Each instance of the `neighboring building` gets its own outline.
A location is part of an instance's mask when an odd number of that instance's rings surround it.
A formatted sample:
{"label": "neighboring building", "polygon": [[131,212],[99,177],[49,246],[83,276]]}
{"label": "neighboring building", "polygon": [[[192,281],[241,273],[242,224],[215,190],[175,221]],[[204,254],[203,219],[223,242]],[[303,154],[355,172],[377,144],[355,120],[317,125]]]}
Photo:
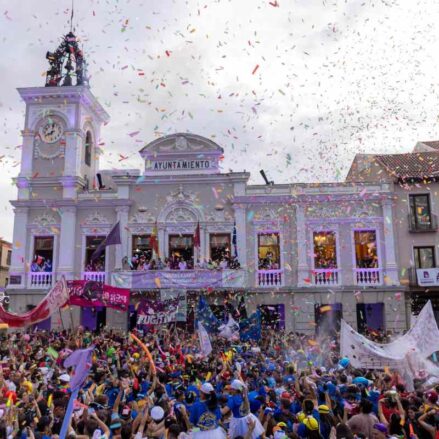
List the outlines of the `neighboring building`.
{"label": "neighboring building", "polygon": [[0,289],[8,286],[9,278],[9,270],[11,263],[12,247],[11,243],[4,240],[0,239]]}
{"label": "neighboring building", "polygon": [[419,142],[412,153],[388,155],[367,155],[359,154],[355,157],[346,181],[376,182],[390,185],[394,196],[393,216],[397,250],[400,281],[406,293],[407,309],[411,309],[416,313],[427,301],[431,299],[437,320],[439,320],[439,269],[435,269],[438,265],[438,254],[439,239],[437,214],[439,210],[439,141]]}
{"label": "neighboring building", "polygon": [[[109,121],[109,116],[86,85],[63,86],[22,88],[18,90],[26,105],[20,174],[17,178],[18,198],[11,202],[15,209],[13,249],[9,289],[12,310],[21,314],[38,303],[61,274],[68,279],[98,280],[120,287],[131,288],[132,294],[131,314],[135,313],[135,304],[142,296],[155,297],[165,289],[187,290],[189,307],[188,321],[193,322],[195,305],[200,294],[206,295],[216,312],[220,314],[226,301],[236,306],[243,295],[249,313],[260,307],[267,325],[304,332],[337,327],[342,316],[356,328],[400,330],[407,327],[406,302],[399,282],[395,241],[394,184],[390,178],[361,183],[248,185],[249,174],[244,172],[221,173],[220,162],[225,150],[211,140],[194,134],[178,133],[154,140],[139,151],[145,163],[144,170],[98,170],[100,127]],[[73,308],[63,323],[92,327],[101,324],[125,328],[134,320],[125,314],[110,309],[94,310]],[[147,260],[152,258],[153,237],[157,236],[160,260],[180,258],[195,268],[131,271],[128,263],[142,253]],[[91,255],[116,222],[120,222],[122,244],[108,247],[98,263],[92,263]],[[232,257],[236,254],[241,268],[226,266],[215,270],[200,268],[210,259],[221,259],[224,255]],[[62,320],[55,315],[47,325],[59,327]],[[200,243],[196,246],[195,237],[198,226]],[[97,172],[103,181],[94,184]]]}

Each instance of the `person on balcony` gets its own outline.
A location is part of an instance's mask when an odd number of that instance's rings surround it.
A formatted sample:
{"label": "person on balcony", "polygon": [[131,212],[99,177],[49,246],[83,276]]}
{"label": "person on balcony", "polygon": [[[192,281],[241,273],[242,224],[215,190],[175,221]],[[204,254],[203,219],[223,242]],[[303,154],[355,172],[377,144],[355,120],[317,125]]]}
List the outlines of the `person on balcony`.
{"label": "person on balcony", "polygon": [[149,264],[149,270],[155,270],[157,269],[157,265],[155,259],[151,259],[150,263]]}
{"label": "person on balcony", "polygon": [[50,259],[46,259],[45,263],[44,261],[43,270],[45,272],[52,272],[52,263]]}
{"label": "person on balcony", "polygon": [[157,269],[160,270],[164,270],[166,266],[164,262],[162,261],[160,257],[157,260]]}
{"label": "person on balcony", "polygon": [[181,270],[186,270],[188,268],[187,265],[186,261],[182,258],[181,257],[178,263],[178,269]]}
{"label": "person on balcony", "polygon": [[42,271],[41,267],[38,263],[37,260],[37,256],[32,263],[31,266],[31,272],[38,272]]}

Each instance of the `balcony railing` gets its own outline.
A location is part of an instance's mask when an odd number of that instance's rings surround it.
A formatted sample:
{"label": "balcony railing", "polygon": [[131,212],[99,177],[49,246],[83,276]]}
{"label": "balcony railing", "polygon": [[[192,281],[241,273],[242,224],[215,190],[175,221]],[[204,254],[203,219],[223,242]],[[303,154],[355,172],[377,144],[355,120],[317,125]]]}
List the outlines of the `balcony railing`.
{"label": "balcony railing", "polygon": [[52,285],[53,277],[53,273],[51,272],[30,272],[29,275],[29,280],[28,287],[31,289],[43,289],[50,288]]}
{"label": "balcony railing", "polygon": [[312,278],[314,286],[335,286],[339,285],[339,275],[340,269],[316,269],[312,271]]}
{"label": "balcony railing", "polygon": [[279,287],[283,285],[283,270],[257,270],[257,285],[260,287]]}
{"label": "balcony railing", "polygon": [[433,232],[437,231],[438,227],[437,214],[431,214],[425,219],[416,216],[412,214],[409,214],[408,217],[409,231],[414,233],[427,232]]}
{"label": "balcony railing", "polygon": [[355,268],[354,271],[354,284],[364,286],[375,285],[382,285],[382,276],[380,268]]}
{"label": "balcony railing", "polygon": [[82,275],[82,280],[100,282],[105,283],[106,281],[106,272],[103,272],[97,271],[95,272],[83,272]]}

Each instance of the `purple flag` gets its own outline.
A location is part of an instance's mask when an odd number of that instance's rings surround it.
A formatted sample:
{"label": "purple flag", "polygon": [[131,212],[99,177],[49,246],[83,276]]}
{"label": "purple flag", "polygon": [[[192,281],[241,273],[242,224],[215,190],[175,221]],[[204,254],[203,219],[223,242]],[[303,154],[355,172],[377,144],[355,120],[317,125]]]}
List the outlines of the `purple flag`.
{"label": "purple flag", "polygon": [[70,388],[72,392],[81,388],[85,381],[87,377],[89,371],[92,365],[91,359],[94,346],[92,346],[86,349],[79,349],[70,354],[65,360],[63,364],[65,368],[73,367],[75,368],[74,373],[70,381]]}
{"label": "purple flag", "polygon": [[91,257],[91,261],[97,260],[104,250],[106,246],[118,244],[121,244],[120,230],[120,226],[119,222],[117,222],[107,236],[102,242],[96,249],[92,255]]}

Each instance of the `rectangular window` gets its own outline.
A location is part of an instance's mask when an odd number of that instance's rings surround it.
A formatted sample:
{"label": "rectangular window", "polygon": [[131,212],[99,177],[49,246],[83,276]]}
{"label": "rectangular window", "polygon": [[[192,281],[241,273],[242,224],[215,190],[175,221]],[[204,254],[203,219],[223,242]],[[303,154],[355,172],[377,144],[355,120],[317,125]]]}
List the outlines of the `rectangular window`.
{"label": "rectangular window", "polygon": [[314,254],[314,269],[337,269],[336,241],[336,236],[335,232],[329,231],[325,231],[321,232],[313,232]]}
{"label": "rectangular window", "polygon": [[54,246],[54,236],[48,236],[44,237],[34,237],[34,257],[31,266],[31,271],[36,272],[40,271],[51,272],[52,270],[52,266]]}
{"label": "rectangular window", "polygon": [[132,235],[132,256],[139,256],[143,254],[148,260],[152,257],[151,235]]}
{"label": "rectangular window", "polygon": [[11,264],[11,258],[12,252],[13,251],[9,250],[7,252],[7,257],[6,262],[7,266],[10,266]]}
{"label": "rectangular window", "polygon": [[209,236],[210,241],[209,245],[210,249],[210,260],[219,262],[223,260],[228,258],[230,255],[231,241],[230,234],[220,234],[214,233]]}
{"label": "rectangular window", "polygon": [[410,219],[412,228],[417,229],[427,229],[432,226],[430,205],[429,194],[414,194],[409,196],[410,212]]}
{"label": "rectangular window", "polygon": [[424,269],[433,268],[436,266],[435,261],[435,252],[433,246],[429,246],[427,247],[414,247],[415,268],[419,269],[424,268]]}
{"label": "rectangular window", "polygon": [[280,240],[279,233],[276,232],[272,233],[262,233],[258,234],[258,270],[273,270],[280,269],[281,264],[280,261]]}
{"label": "rectangular window", "polygon": [[364,230],[362,231],[355,231],[354,234],[356,265],[357,268],[378,268],[379,266],[377,247],[376,230]]}
{"label": "rectangular window", "polygon": [[92,271],[101,272],[105,271],[105,248],[99,257],[93,261],[90,259],[97,248],[104,240],[106,236],[87,236],[86,239],[85,269],[85,271],[90,272]]}
{"label": "rectangular window", "polygon": [[169,235],[169,254],[170,264],[172,269],[187,268],[193,268],[194,244],[194,235]]}

